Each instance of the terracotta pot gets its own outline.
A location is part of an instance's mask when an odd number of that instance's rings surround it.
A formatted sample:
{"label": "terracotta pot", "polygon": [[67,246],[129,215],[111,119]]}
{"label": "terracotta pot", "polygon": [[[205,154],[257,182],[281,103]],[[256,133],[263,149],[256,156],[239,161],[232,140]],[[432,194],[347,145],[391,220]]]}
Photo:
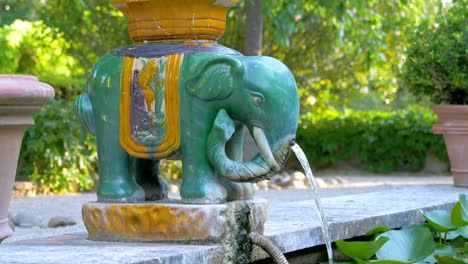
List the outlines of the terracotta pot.
{"label": "terracotta pot", "polygon": [[459,186],[468,187],[468,105],[437,105],[433,108],[439,118],[439,123],[433,126],[433,132],[436,134],[443,134],[451,165],[451,169],[454,185]]}
{"label": "terracotta pot", "polygon": [[8,225],[8,211],[10,196],[14,182],[21,143],[25,130],[29,127],[34,124],[32,115],[39,110],[41,106],[54,97],[54,91],[52,87],[44,83],[39,82],[37,78],[33,76],[17,75],[0,75],[0,169],[0,241],[11,235],[13,232]]}

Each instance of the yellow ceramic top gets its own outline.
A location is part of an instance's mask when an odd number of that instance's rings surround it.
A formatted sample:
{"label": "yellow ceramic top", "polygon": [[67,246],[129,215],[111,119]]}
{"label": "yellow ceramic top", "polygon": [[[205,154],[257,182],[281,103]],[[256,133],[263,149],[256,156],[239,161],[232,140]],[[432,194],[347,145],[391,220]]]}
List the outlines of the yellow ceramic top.
{"label": "yellow ceramic top", "polygon": [[216,40],[224,34],[226,20],[226,16],[228,8],[236,4],[239,0],[111,0],[112,4],[116,7],[123,13],[127,20],[129,33],[133,40],[137,42],[148,41],[192,39],[209,40]]}

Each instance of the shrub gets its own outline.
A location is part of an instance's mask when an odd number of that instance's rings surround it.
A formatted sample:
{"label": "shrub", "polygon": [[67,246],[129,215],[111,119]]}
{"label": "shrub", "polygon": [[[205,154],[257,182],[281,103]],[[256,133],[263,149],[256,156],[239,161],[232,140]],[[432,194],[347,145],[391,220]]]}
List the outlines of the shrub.
{"label": "shrub", "polygon": [[83,128],[78,120],[73,108],[73,103],[62,100],[57,100],[49,103],[40,111],[34,115],[35,125],[28,129],[23,140],[20,157],[18,176],[21,178],[28,177],[43,188],[53,192],[68,191],[77,191],[88,190],[92,188],[97,177],[97,168],[96,163],[97,159],[95,141],[94,137]]}
{"label": "shrub", "polygon": [[[318,115],[309,114],[301,116],[297,140],[306,153],[312,164],[318,166],[325,166],[357,157],[364,169],[385,172],[397,169],[418,170],[423,168],[427,152],[433,152],[442,160],[447,161],[447,156],[442,138],[432,134],[431,127],[437,120],[431,110],[422,108],[412,108],[408,110],[393,112],[351,112],[343,115],[336,111],[327,111]],[[95,138],[82,127],[73,109],[73,103],[63,100],[57,100],[49,103],[39,112],[34,115],[35,125],[27,130],[23,141],[19,165],[18,177],[29,178],[44,188],[53,192],[91,190],[97,179],[97,159]],[[170,182],[178,181],[181,177],[181,161],[162,161],[161,166],[161,177]]]}
{"label": "shrub", "polygon": [[[63,100],[57,100],[49,103],[40,111],[34,115],[35,125],[28,129],[23,140],[19,162],[18,178],[25,179],[29,178],[45,190],[53,192],[90,190],[94,188],[98,176],[97,163],[97,151],[94,137],[84,129],[78,119],[73,107],[73,103]],[[173,182],[181,179],[181,161],[161,161],[161,177],[167,181]]]}
{"label": "shrub", "polygon": [[401,79],[403,85],[408,87],[412,93],[419,97],[427,96],[435,103],[464,104],[468,104],[468,0],[454,0],[452,5],[450,5],[440,12],[435,21],[426,21],[417,28],[412,37],[407,52],[407,58],[403,67]]}
{"label": "shrub", "polygon": [[394,170],[407,170],[416,171],[421,170],[424,166],[427,152],[432,152],[441,160],[448,161],[447,155],[442,137],[432,134],[431,127],[438,120],[431,110],[418,107],[403,111],[387,112],[351,112],[344,114],[334,111],[328,111],[318,115],[308,114],[301,117],[296,141],[301,145],[312,164],[319,167],[330,165],[337,162],[350,160],[354,157],[358,158],[361,166],[366,170],[382,172],[388,172]]}

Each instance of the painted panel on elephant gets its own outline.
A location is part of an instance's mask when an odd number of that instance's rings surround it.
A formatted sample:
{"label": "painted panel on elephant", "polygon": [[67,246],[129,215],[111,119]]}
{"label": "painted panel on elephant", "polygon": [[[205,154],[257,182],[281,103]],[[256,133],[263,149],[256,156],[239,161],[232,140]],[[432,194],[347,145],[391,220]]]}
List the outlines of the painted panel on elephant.
{"label": "painted panel on elephant", "polygon": [[122,99],[120,108],[121,116],[120,140],[122,147],[132,155],[137,157],[148,158],[159,158],[167,156],[178,149],[180,141],[179,112],[178,75],[183,54],[175,54],[156,58],[132,58],[126,57],[122,79]]}

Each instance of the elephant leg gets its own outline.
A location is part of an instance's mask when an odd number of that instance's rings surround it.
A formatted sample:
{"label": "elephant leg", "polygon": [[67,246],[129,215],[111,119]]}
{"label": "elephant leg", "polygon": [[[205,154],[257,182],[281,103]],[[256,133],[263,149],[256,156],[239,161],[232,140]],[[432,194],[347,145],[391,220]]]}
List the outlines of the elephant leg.
{"label": "elephant leg", "polygon": [[99,184],[97,192],[98,200],[105,202],[135,202],[144,200],[144,193],[142,188],[137,184],[132,176],[131,169],[131,158],[126,151],[121,148],[119,140],[120,116],[120,81],[122,68],[118,66],[123,64],[123,57],[107,55],[97,63],[93,72],[93,76],[88,84],[88,91],[94,115],[93,114],[96,134],[99,168]]}
{"label": "elephant leg", "polygon": [[183,179],[181,187],[180,194],[183,199],[183,202],[197,204],[214,204],[221,203],[226,201],[227,193],[226,189],[221,183],[219,179],[216,175],[206,159],[205,155],[196,152],[192,152],[191,155],[182,155]]}
{"label": "elephant leg", "polygon": [[143,189],[145,193],[145,200],[162,200],[167,198],[168,189],[167,185],[165,181],[159,177],[160,164],[160,160],[154,160],[134,158],[134,168],[135,178],[137,182]]}
{"label": "elephant leg", "polygon": [[[235,182],[223,176],[219,176],[221,182],[225,187],[227,191],[227,201],[238,200],[244,200],[252,198],[255,190],[253,184],[249,182]],[[243,161],[243,145],[245,129],[245,125],[238,121],[235,121],[235,131],[230,140],[226,144],[226,154],[230,159],[238,161]]]}
{"label": "elephant leg", "polygon": [[[180,194],[185,203],[206,203],[210,204],[215,203],[221,203],[226,201],[227,193],[225,188],[221,183],[206,155],[207,136],[209,132],[210,127],[205,125],[203,119],[199,118],[183,119],[185,129],[183,131],[184,135],[182,138],[182,155],[183,177]],[[194,131],[198,132],[198,136],[191,135]],[[202,114],[193,116],[203,116]],[[209,115],[207,118],[212,119]]]}
{"label": "elephant leg", "polygon": [[[115,131],[118,131],[118,128],[100,129],[101,124],[97,124],[97,137],[98,151],[99,173],[99,184],[97,192],[98,201],[105,202],[136,202],[144,200],[144,193],[141,187],[137,185],[130,172],[131,164],[131,157],[120,147],[118,135]],[[106,135],[101,137],[100,135]]]}

